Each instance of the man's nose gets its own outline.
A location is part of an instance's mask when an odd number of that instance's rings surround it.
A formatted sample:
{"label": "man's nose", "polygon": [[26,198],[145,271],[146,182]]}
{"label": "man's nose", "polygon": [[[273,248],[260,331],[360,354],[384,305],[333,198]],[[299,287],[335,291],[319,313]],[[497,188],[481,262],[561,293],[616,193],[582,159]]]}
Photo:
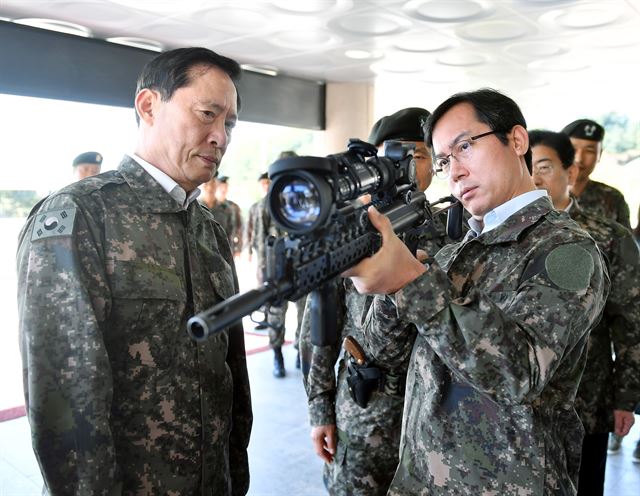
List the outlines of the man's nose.
{"label": "man's nose", "polygon": [[212,124],[208,137],[208,142],[219,148],[225,149],[228,143],[229,138],[224,120],[225,119],[216,119]]}

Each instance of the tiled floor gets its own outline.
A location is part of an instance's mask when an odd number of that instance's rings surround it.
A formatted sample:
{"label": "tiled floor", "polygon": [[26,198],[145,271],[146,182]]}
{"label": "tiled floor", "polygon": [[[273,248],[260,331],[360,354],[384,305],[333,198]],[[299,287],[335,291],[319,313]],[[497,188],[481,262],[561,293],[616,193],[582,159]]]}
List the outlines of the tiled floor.
{"label": "tiled floor", "polygon": [[[321,462],[313,453],[309,438],[305,399],[299,371],[294,368],[295,351],[291,345],[284,348],[287,371],[286,379],[277,380],[271,376],[272,354],[268,351],[248,356],[248,362],[252,388],[254,423],[250,447],[251,486],[249,494],[253,496],[313,496],[326,494],[321,481]],[[34,496],[40,494],[41,480],[37,464],[31,450],[28,425],[24,417],[16,420],[0,423],[0,496]],[[631,456],[635,441],[640,438],[640,417],[630,435],[624,440],[621,452],[609,457],[605,492],[606,496],[638,496],[640,492],[640,464],[632,463]]]}

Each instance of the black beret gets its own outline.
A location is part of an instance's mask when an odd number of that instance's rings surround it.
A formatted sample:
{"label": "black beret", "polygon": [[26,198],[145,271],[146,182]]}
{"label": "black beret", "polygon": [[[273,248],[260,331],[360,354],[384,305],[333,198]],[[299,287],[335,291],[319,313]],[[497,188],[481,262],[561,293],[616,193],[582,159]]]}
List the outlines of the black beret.
{"label": "black beret", "polygon": [[101,154],[96,152],[86,152],[77,156],[73,161],[72,165],[75,167],[81,164],[93,164],[100,165],[102,164],[103,158]]}
{"label": "black beret", "polygon": [[599,142],[603,140],[605,133],[605,129],[595,121],[587,119],[580,119],[572,122],[562,129],[562,133],[575,138]]}
{"label": "black beret", "polygon": [[368,142],[378,146],[387,140],[416,141],[424,141],[424,125],[431,112],[421,108],[412,107],[403,109],[389,116],[383,117],[375,123],[368,138]]}
{"label": "black beret", "polygon": [[261,176],[258,177],[258,181],[265,180],[265,179],[269,179],[268,174],[268,172],[265,172],[259,175]]}
{"label": "black beret", "polygon": [[228,179],[228,176],[222,175],[218,175],[216,178],[216,179],[218,182],[227,183]]}

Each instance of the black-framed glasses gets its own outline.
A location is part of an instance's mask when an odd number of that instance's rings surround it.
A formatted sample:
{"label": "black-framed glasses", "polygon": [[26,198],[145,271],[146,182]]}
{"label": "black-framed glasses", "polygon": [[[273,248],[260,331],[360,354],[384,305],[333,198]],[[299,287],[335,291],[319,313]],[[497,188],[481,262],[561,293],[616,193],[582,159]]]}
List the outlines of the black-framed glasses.
{"label": "black-framed glasses", "polygon": [[485,132],[460,141],[454,144],[452,151],[450,154],[435,159],[434,165],[436,176],[442,179],[446,179],[449,175],[451,164],[451,158],[455,159],[459,163],[468,163],[473,154],[473,142],[483,137],[495,134],[501,132],[496,130]]}

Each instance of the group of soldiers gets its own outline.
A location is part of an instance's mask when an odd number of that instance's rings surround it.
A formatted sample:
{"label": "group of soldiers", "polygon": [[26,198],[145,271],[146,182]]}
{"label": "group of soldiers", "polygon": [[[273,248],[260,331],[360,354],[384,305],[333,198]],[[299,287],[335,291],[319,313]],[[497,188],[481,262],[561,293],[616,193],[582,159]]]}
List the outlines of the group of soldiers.
{"label": "group of soldiers", "polygon": [[[455,242],[447,237],[442,220],[434,219],[414,242],[397,236],[389,219],[371,206],[366,214],[382,240],[379,250],[349,269],[336,282],[342,346],[311,346],[308,315],[305,311],[299,338],[315,451],[327,462],[323,476],[330,494],[449,495],[469,494],[544,495],[602,494],[608,434],[627,435],[634,420],[633,410],[640,397],[639,253],[630,232],[628,207],[619,193],[588,178],[602,154],[603,127],[583,118],[557,132],[529,131],[517,102],[495,90],[482,89],[452,95],[432,112],[410,107],[378,121],[368,140],[379,146],[392,139],[414,144],[417,188],[428,189],[433,175],[447,180],[452,194],[466,209],[464,239]],[[165,51],[147,63],[138,78],[134,102],[138,124],[136,150],[124,156],[119,168],[70,184],[36,204],[20,234],[17,257],[19,325],[25,395],[33,446],[49,494],[247,494],[250,482],[248,452],[253,417],[243,327],[237,323],[199,343],[184,333],[188,318],[238,293],[234,256],[242,248],[237,219],[224,223],[233,206],[215,212],[225,195],[207,203],[214,213],[197,201],[200,187],[215,176],[238,118],[240,64],[202,47]],[[251,243],[259,253],[264,235],[282,235],[267,221],[264,201],[254,211]],[[272,329],[277,377],[285,374],[277,343],[283,332],[282,313],[270,312],[266,324]],[[225,190],[220,176],[214,188]]]}
{"label": "group of soldiers", "polygon": [[[564,211],[594,238],[607,260],[611,286],[600,324],[590,332],[585,368],[574,403],[585,431],[584,441],[580,443],[581,433],[571,431],[568,425],[556,427],[568,446],[568,463],[580,466],[578,494],[602,494],[609,432],[625,436],[633,422],[633,409],[640,400],[640,307],[636,304],[640,290],[640,263],[629,223],[629,209],[621,193],[614,188],[588,178],[602,154],[604,128],[592,120],[580,119],[569,124],[559,133],[532,130],[530,137],[533,159],[532,174],[537,188],[548,191],[555,208]],[[358,294],[349,278],[335,282],[340,296],[338,341],[334,346],[318,347],[310,344],[310,319],[308,307],[303,321],[300,345],[311,426],[311,437],[316,452],[325,462],[324,483],[331,495],[366,495],[403,494],[402,490],[390,491],[392,480],[405,480],[401,469],[406,461],[400,447],[403,413],[407,423],[416,412],[405,410],[405,384],[411,353],[416,353],[411,339],[401,340],[391,363],[378,363],[374,354],[359,350],[364,356],[354,356],[340,347],[345,338],[364,344],[364,323],[373,297]],[[387,139],[416,144],[415,158],[419,190],[427,190],[432,180],[431,151],[424,146],[424,124],[430,112],[419,108],[408,108],[382,118],[373,127],[368,140],[380,148]],[[446,234],[443,217],[436,217],[419,239],[418,248],[432,255],[453,242]],[[365,383],[370,392],[366,404],[361,404],[354,391],[354,379]],[[422,456],[434,456],[433,448],[422,447]],[[470,228],[465,221],[464,232]]]}

